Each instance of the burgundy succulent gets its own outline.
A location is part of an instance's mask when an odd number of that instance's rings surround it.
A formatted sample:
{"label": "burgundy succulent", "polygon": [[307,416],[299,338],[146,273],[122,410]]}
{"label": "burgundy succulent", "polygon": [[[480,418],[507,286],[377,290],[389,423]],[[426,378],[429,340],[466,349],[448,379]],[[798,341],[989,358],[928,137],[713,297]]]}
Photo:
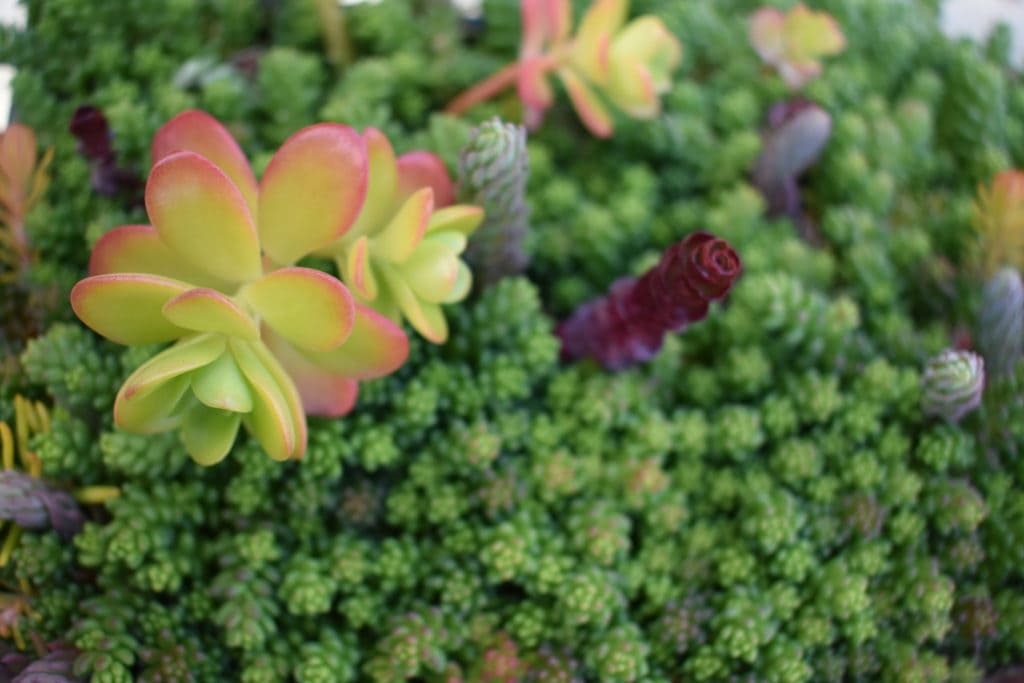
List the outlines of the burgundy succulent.
{"label": "burgundy succulent", "polygon": [[614,283],[605,297],[588,302],[576,310],[572,316],[558,326],[556,331],[562,341],[562,359],[594,358],[608,369],[617,369],[652,358],[660,348],[665,334],[671,331],[681,331],[689,324],[702,320],[707,314],[710,303],[725,296],[742,270],[740,258],[727,242],[701,230],[668,248],[656,266],[639,278],[621,278]]}
{"label": "burgundy succulent", "polygon": [[121,192],[135,192],[142,188],[141,178],[132,171],[118,166],[116,153],[112,145],[113,135],[105,116],[100,108],[90,105],[84,105],[77,108],[72,117],[69,130],[76,139],[78,151],[89,161],[91,172],[91,184],[97,193],[108,196],[114,196]]}

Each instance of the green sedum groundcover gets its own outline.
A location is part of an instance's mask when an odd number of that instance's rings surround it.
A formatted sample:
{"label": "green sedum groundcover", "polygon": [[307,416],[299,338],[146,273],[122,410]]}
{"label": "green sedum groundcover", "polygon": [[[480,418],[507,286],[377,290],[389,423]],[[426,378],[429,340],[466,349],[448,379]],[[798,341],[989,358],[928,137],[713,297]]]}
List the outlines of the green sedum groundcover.
{"label": "green sedum groundcover", "polygon": [[[0,574],[0,681],[217,681],[326,683],[352,681],[803,681],[974,682],[1024,658],[1024,407],[1013,370],[987,382],[983,405],[954,425],[922,411],[921,373],[929,356],[976,340],[984,280],[976,273],[972,209],[980,184],[1024,161],[1024,90],[1007,61],[1009,32],[997,31],[985,46],[955,42],[939,34],[936,1],[822,0],[810,4],[835,16],[848,45],[802,93],[832,115],[833,129],[822,157],[802,179],[802,216],[771,218],[751,177],[770,107],[793,96],[747,41],[747,19],[759,6],[748,0],[633,0],[630,13],[656,13],[684,45],[683,62],[655,120],[616,117],[614,137],[598,140],[583,128],[563,92],[529,143],[527,268],[448,308],[450,339],[436,346],[412,334],[410,359],[394,376],[362,383],[357,408],[343,419],[311,419],[308,452],[300,462],[275,463],[244,437],[224,462],[206,469],[189,459],[176,432],[146,436],[115,431],[110,408],[121,381],[153,351],[120,347],[86,330],[67,306],[69,288],[85,275],[91,244],[114,226],[147,221],[129,182],[109,197],[93,190],[93,169],[68,129],[75,108],[93,104],[109,121],[118,168],[145,178],[153,132],[182,109],[201,108],[227,124],[259,170],[293,131],[320,120],[379,129],[403,152],[421,148],[440,154],[453,174],[471,127],[496,115],[515,122],[521,111],[513,89],[456,119],[439,113],[454,95],[515,58],[520,35],[517,2],[486,0],[484,21],[468,21],[439,0],[391,0],[348,8],[343,17],[356,60],[344,66],[327,58],[317,2],[297,0],[30,0],[28,30],[1,34],[0,59],[15,63],[15,116],[54,151],[49,189],[28,217],[27,230],[38,257],[26,280],[0,285],[4,370],[0,419],[13,421],[16,394],[50,405],[50,427],[30,441],[48,485],[67,491],[117,486],[121,495],[81,507],[86,524],[69,540],[54,530],[25,530]],[[612,374],[589,362],[561,363],[554,324],[621,276],[642,273],[671,244],[699,229],[729,240],[744,261],[743,277],[704,322],[668,339],[654,361]],[[50,649],[65,653],[48,679],[14,674]]]}

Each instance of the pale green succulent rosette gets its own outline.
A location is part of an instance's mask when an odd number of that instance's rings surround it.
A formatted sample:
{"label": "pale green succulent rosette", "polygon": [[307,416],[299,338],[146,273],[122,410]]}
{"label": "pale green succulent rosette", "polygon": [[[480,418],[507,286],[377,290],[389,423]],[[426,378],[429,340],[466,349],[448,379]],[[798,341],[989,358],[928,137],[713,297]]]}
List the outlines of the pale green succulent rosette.
{"label": "pale green succulent rosette", "polygon": [[363,133],[369,156],[369,183],[365,204],[352,229],[320,254],[336,259],[342,278],[357,299],[397,323],[404,319],[422,336],[433,343],[443,343],[448,338],[448,327],[441,305],[459,302],[468,295],[472,282],[470,270],[460,257],[467,245],[467,238],[482,223],[483,209],[469,205],[452,205],[455,190],[440,158],[425,152],[413,152],[397,158],[390,143],[382,133],[372,128]]}

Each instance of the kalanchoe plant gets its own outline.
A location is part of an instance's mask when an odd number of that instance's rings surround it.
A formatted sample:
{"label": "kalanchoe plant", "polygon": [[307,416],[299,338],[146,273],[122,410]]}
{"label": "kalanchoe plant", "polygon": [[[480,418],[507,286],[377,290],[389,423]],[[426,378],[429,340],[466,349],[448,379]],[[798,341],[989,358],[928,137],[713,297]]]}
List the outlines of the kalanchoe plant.
{"label": "kalanchoe plant", "polygon": [[753,175],[754,182],[765,198],[770,213],[776,215],[787,215],[796,220],[800,219],[801,199],[798,178],[816,163],[829,139],[832,129],[832,118],[823,108],[808,100],[798,99],[788,102],[780,103],[773,107],[769,114],[768,127],[763,136],[762,151],[755,164]]}
{"label": "kalanchoe plant", "polygon": [[604,100],[628,115],[640,119],[652,119],[660,113],[660,96],[670,88],[672,73],[682,61],[682,46],[658,18],[650,15],[641,16],[626,24],[629,0],[595,0],[585,13],[575,34],[571,34],[571,6],[569,0],[521,0],[522,32],[519,60],[459,96],[448,105],[447,112],[454,114],[461,113],[515,83],[524,108],[525,124],[532,129],[540,125],[546,110],[552,106],[554,98],[549,76],[553,72],[557,74],[585,126],[597,137],[609,137],[613,131],[612,116]]}
{"label": "kalanchoe plant", "polygon": [[459,194],[468,202],[481,205],[485,211],[485,219],[480,229],[470,240],[467,257],[478,280],[486,286],[506,276],[520,273],[525,269],[528,261],[523,242],[528,230],[529,208],[526,199],[526,189],[529,171],[525,129],[519,125],[504,122],[496,118],[482,124],[472,132],[469,142],[461,152],[459,160]]}
{"label": "kalanchoe plant", "polygon": [[583,305],[557,327],[556,332],[562,342],[562,359],[593,358],[606,368],[614,370],[651,359],[660,348],[666,333],[683,331],[688,325],[704,319],[712,302],[724,298],[742,271],[740,258],[727,242],[701,230],[666,249],[658,264],[638,279],[622,278],[613,283],[607,295]]}
{"label": "kalanchoe plant", "polygon": [[408,354],[408,339],[394,323],[354,301],[343,283],[321,271],[291,265],[299,259],[334,242],[352,226],[368,193],[366,142],[350,128],[335,124],[315,124],[292,135],[272,158],[259,184],[238,144],[216,120],[201,111],[180,113],[157,132],[153,144],[153,167],[146,186],[146,206],[152,225],[124,225],[102,236],[92,252],[89,276],[72,289],[72,307],[85,324],[111,340],[128,345],[177,342],[139,367],[123,384],[114,404],[115,424],[126,430],[149,434],[181,427],[188,452],[201,464],[214,464],[228,453],[240,425],[245,425],[274,460],[302,457],[307,439],[305,413],[339,416],[353,407],[358,380],[385,375],[400,366]]}
{"label": "kalanchoe plant", "polygon": [[141,178],[134,171],[118,166],[116,151],[113,147],[113,135],[103,111],[93,105],[82,105],[75,110],[68,129],[76,139],[78,152],[89,161],[92,187],[97,193],[107,196],[115,196],[122,192],[128,192],[136,195],[142,184]]}
{"label": "kalanchoe plant", "polygon": [[1011,267],[1004,267],[991,277],[984,287],[977,336],[978,346],[984,358],[988,374],[993,378],[1011,376],[1024,348],[1024,284],[1018,271]]}
{"label": "kalanchoe plant", "polygon": [[1008,170],[997,174],[989,187],[980,187],[974,206],[973,223],[979,239],[977,256],[978,264],[983,276],[990,277],[1001,267],[1007,265],[1017,268],[1024,267],[1024,171]]}
{"label": "kalanchoe plant", "polygon": [[53,155],[52,149],[48,150],[39,158],[35,133],[31,128],[15,122],[0,134],[0,261],[8,272],[0,272],[0,280],[11,279],[23,271],[31,264],[33,257],[25,226],[25,220],[29,211],[42,195],[48,183],[47,170]]}
{"label": "kalanchoe plant", "polygon": [[984,361],[981,356],[969,351],[955,350],[949,349],[930,359],[926,365],[921,381],[922,391],[922,410],[927,415],[939,417],[951,422],[957,422],[980,405],[985,382]]}
{"label": "kalanchoe plant", "polygon": [[365,202],[351,228],[318,253],[335,259],[342,278],[358,300],[396,322],[406,319],[417,332],[433,343],[443,343],[448,338],[448,327],[441,305],[463,300],[471,289],[472,278],[469,268],[459,257],[466,247],[468,237],[480,224],[484,213],[478,206],[454,205],[454,188],[443,161],[434,154],[417,150],[396,158],[391,142],[379,131],[370,127],[362,134],[369,156],[369,174]]}
{"label": "kalanchoe plant", "polygon": [[800,2],[785,13],[774,7],[763,7],[751,17],[749,25],[749,37],[754,48],[765,62],[776,69],[789,87],[794,90],[798,90],[821,73],[822,65],[819,58],[835,55],[843,51],[846,45],[845,37],[833,17],[824,12],[813,11]]}

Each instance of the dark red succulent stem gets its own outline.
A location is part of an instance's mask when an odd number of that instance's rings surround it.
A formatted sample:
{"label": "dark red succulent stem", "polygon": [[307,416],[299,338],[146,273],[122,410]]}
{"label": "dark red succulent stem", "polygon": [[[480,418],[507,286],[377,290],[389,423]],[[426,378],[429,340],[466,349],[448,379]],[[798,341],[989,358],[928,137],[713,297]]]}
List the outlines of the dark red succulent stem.
{"label": "dark red succulent stem", "polygon": [[724,240],[701,230],[666,249],[658,264],[639,278],[622,278],[613,283],[607,295],[584,304],[557,327],[556,333],[562,340],[562,360],[593,358],[608,369],[618,369],[651,359],[660,348],[666,333],[680,330],[706,317],[710,303],[723,298],[741,272],[741,261],[732,247]]}

